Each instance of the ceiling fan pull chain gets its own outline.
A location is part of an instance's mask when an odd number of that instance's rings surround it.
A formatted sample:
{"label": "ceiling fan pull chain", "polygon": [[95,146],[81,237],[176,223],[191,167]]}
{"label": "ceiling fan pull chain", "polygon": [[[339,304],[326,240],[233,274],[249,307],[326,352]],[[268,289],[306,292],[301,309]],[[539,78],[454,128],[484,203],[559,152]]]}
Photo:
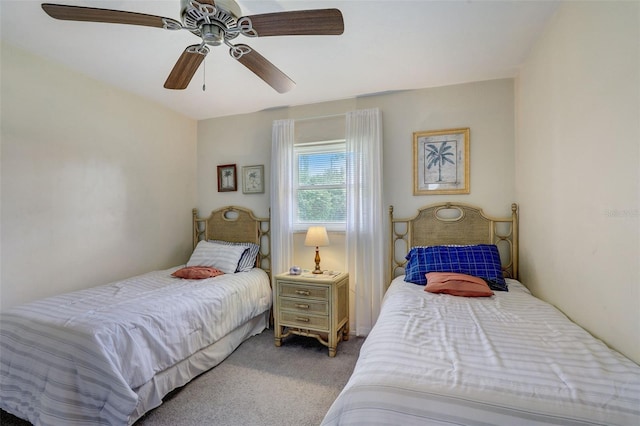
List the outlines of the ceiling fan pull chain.
{"label": "ceiling fan pull chain", "polygon": [[202,88],[203,92],[206,90],[206,60],[204,60],[203,63],[203,84]]}

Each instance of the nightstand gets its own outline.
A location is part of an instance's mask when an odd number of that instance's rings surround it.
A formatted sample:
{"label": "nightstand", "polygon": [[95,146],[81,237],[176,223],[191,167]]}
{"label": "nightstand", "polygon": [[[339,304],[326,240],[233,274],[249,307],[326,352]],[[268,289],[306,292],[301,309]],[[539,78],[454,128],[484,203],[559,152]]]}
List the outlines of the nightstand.
{"label": "nightstand", "polygon": [[275,276],[274,298],[274,326],[275,346],[281,346],[282,340],[292,334],[310,337],[314,337],[329,349],[329,357],[335,357],[338,341],[349,339],[349,292],[348,273],[338,273],[331,275],[305,273],[301,275],[292,275],[285,273]]}

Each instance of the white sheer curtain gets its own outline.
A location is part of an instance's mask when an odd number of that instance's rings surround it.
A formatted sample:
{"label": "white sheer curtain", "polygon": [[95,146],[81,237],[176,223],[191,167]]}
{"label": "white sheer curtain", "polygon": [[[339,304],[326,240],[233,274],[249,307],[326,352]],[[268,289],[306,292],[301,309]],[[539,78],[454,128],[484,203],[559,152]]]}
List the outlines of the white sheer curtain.
{"label": "white sheer curtain", "polygon": [[294,165],[293,161],[294,133],[294,120],[275,120],[272,127],[271,182],[271,245],[272,275],[288,271],[293,259],[293,235],[292,231],[293,199],[292,193]]}
{"label": "white sheer curtain", "polygon": [[360,110],[347,113],[346,120],[347,180],[347,223],[346,241],[347,263],[351,287],[355,289],[355,311],[350,314],[354,321],[356,335],[367,335],[377,320],[384,291],[385,269],[384,242],[385,218],[382,194],[382,123],[380,110],[376,109]]}

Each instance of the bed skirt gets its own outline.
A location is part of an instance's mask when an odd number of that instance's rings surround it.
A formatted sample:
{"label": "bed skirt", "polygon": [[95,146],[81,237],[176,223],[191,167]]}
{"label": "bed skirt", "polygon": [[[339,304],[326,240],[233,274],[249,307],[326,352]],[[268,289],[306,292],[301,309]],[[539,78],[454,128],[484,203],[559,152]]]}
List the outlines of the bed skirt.
{"label": "bed skirt", "polygon": [[233,330],[215,343],[197,352],[175,365],[159,373],[150,381],[135,390],[139,397],[139,402],[129,421],[129,425],[133,424],[146,413],[162,404],[162,398],[175,389],[185,385],[194,378],[219,364],[247,339],[260,333],[268,327],[270,311],[266,311]]}

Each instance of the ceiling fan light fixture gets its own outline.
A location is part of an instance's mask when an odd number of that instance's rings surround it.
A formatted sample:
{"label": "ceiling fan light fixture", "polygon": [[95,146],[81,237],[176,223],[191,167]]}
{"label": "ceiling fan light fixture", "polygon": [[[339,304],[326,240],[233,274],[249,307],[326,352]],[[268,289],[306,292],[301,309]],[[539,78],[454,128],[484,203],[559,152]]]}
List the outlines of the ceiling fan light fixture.
{"label": "ceiling fan light fixture", "polygon": [[200,27],[200,34],[204,43],[211,46],[217,46],[223,44],[225,34],[224,30],[217,25],[208,23],[210,24],[202,24]]}

